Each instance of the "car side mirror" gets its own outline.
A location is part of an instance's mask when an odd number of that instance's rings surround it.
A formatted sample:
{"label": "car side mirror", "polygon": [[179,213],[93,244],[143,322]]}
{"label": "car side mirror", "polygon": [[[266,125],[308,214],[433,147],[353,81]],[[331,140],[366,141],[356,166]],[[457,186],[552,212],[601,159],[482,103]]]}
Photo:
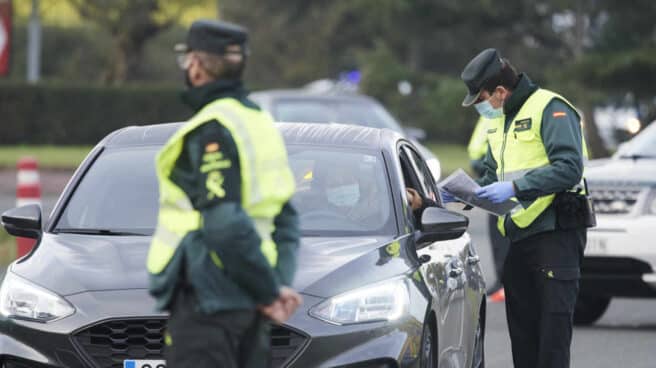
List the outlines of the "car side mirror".
{"label": "car side mirror", "polygon": [[467,228],[470,220],[464,215],[438,207],[428,207],[423,211],[421,219],[421,229],[416,238],[417,248],[421,248],[431,243],[438,241],[456,239],[463,235]]}
{"label": "car side mirror", "polygon": [[1,217],[2,224],[8,233],[15,236],[37,239],[41,236],[42,230],[42,218],[40,205],[34,204],[33,204],[11,209],[4,212]]}

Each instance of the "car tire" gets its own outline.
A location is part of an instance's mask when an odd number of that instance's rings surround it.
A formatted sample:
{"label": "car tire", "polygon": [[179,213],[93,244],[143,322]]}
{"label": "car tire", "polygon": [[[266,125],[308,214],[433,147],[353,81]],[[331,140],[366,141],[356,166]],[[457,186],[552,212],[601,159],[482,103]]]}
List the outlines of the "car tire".
{"label": "car tire", "polygon": [[612,298],[606,297],[583,295],[579,295],[575,309],[574,316],[574,325],[591,325],[601,318],[606,311]]}
{"label": "car tire", "polygon": [[435,335],[434,330],[431,326],[435,321],[431,318],[424,324],[423,328],[421,344],[420,363],[420,368],[437,368],[437,341]]}
{"label": "car tire", "polygon": [[479,315],[479,320],[477,326],[472,354],[472,368],[485,368],[484,357],[484,330],[482,321]]}

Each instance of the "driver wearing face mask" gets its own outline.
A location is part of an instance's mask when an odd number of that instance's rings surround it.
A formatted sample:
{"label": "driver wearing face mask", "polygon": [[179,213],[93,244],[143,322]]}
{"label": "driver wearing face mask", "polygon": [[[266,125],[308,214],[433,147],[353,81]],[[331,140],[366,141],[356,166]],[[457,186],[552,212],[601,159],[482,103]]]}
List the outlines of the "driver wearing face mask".
{"label": "driver wearing face mask", "polygon": [[328,183],[326,184],[325,195],[328,202],[334,206],[343,209],[353,207],[360,200],[360,188],[358,179],[348,173],[345,175],[338,175],[332,176]]}
{"label": "driver wearing face mask", "polygon": [[338,213],[348,219],[367,227],[377,227],[377,222],[382,221],[379,209],[380,205],[380,201],[378,187],[375,178],[375,173],[368,173],[367,166],[360,164],[342,164],[331,168],[324,178],[321,184],[323,195],[326,202],[327,209]]}

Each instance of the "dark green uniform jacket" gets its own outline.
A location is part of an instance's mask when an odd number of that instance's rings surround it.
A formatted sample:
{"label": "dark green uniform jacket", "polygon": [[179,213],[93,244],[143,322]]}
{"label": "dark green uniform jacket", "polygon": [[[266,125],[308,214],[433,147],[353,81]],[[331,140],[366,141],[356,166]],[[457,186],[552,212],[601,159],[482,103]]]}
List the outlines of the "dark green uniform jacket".
{"label": "dark green uniform jacket", "polygon": [[[177,287],[192,287],[198,299],[198,310],[208,314],[223,310],[252,309],[259,305],[269,304],[277,297],[280,286],[291,284],[295,269],[295,260],[300,234],[297,214],[290,203],[286,203],[274,222],[276,229],[271,237],[277,245],[278,259],[276,267],[272,268],[261,254],[259,246],[260,239],[250,218],[241,206],[241,175],[237,147],[229,131],[214,120],[200,126],[185,137],[184,148],[171,174],[172,181],[185,191],[193,205],[202,215],[203,224],[200,230],[188,234],[183,240],[166,269],[159,275],[151,275],[151,293],[157,298],[157,308],[163,310],[169,307]],[[248,108],[259,109],[257,105],[247,99],[247,92],[239,81],[220,81],[188,90],[183,95],[183,101],[197,111],[207,104],[217,99],[230,97],[238,100]],[[219,149],[225,159],[230,160],[232,164],[229,168],[219,170],[225,179],[223,185],[225,196],[221,198],[211,194],[206,186],[211,172],[202,173],[200,169],[207,146]],[[209,249],[216,251],[222,261],[223,269],[217,267],[208,254]]]}
{"label": "dark green uniform jacket", "polygon": [[[567,191],[580,182],[583,171],[582,136],[579,114],[566,103],[558,99],[554,99],[545,107],[541,128],[541,136],[551,165],[532,170],[523,177],[513,182],[516,189],[516,197],[521,201],[530,201],[540,196]],[[512,241],[517,241],[538,233],[555,230],[556,226],[556,216],[552,205],[543,212],[531,225],[523,229],[518,228],[507,215],[505,223],[506,236]],[[505,116],[505,129],[507,133],[511,123],[521,107],[531,94],[537,90],[538,86],[531,81],[525,74],[521,74],[519,83],[503,107]],[[497,163],[492,155],[488,144],[488,151],[484,161],[485,169],[485,175],[476,181],[482,186],[498,181],[496,173]]]}

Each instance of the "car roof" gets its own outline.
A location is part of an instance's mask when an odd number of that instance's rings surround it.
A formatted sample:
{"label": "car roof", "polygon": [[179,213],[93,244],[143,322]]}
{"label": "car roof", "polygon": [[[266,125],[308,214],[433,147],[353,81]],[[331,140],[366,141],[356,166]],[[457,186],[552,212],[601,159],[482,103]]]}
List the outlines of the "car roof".
{"label": "car roof", "polygon": [[[277,123],[286,144],[302,144],[336,146],[343,146],[359,148],[382,149],[402,138],[400,134],[388,129],[382,129],[352,125],[339,124],[295,123]],[[153,125],[127,127],[116,131],[107,136],[100,144],[106,147],[117,147],[162,145],[185,123],[165,123]]]}

